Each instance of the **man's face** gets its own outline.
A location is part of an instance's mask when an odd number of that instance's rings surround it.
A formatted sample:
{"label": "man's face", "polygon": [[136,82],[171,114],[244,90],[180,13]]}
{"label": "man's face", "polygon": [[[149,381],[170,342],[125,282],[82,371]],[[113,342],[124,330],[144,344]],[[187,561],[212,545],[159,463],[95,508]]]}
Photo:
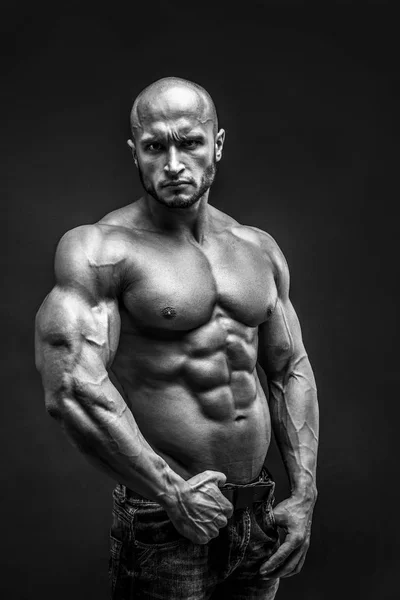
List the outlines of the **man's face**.
{"label": "man's face", "polygon": [[140,124],[135,130],[134,148],[139,175],[144,188],[155,200],[170,208],[188,208],[197,202],[212,185],[216,171],[216,163],[220,160],[224,137],[223,129],[215,136],[213,130],[213,123],[199,106],[198,101],[191,92],[187,94],[179,92],[162,95],[147,105],[140,115]]}

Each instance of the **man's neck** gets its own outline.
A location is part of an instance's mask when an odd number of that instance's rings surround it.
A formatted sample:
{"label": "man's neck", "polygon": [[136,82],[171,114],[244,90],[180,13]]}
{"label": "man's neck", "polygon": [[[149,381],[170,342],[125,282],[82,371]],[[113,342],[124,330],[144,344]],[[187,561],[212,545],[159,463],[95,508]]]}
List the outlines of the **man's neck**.
{"label": "man's neck", "polygon": [[201,245],[207,232],[209,207],[208,206],[208,198],[209,190],[192,206],[187,208],[170,208],[162,204],[147,194],[142,198],[149,219],[156,228],[164,231],[174,237],[184,237],[193,239]]}

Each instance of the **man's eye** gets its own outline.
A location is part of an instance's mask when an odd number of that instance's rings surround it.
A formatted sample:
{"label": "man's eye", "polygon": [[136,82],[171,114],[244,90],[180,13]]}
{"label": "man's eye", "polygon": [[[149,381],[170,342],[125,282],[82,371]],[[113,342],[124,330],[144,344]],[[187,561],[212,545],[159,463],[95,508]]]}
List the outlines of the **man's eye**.
{"label": "man's eye", "polygon": [[162,144],[158,143],[152,143],[147,146],[147,150],[148,150],[152,152],[158,152],[162,151],[163,147]]}
{"label": "man's eye", "polygon": [[197,140],[184,140],[183,142],[182,140],[181,146],[188,149],[192,149],[196,148],[199,144],[199,141]]}

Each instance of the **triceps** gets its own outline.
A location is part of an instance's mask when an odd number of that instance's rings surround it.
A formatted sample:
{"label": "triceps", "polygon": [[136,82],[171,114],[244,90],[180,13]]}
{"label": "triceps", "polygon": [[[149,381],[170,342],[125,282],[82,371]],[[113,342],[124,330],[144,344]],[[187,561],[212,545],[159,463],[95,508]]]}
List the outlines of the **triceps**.
{"label": "triceps", "polygon": [[[260,326],[259,333],[259,361],[267,376],[273,374],[283,373],[287,367],[291,358],[294,354],[296,342],[299,337],[299,332],[293,332],[293,327],[290,326],[288,318],[282,305],[282,302],[278,299],[272,316],[264,323]],[[297,337],[293,333],[298,333]]]}

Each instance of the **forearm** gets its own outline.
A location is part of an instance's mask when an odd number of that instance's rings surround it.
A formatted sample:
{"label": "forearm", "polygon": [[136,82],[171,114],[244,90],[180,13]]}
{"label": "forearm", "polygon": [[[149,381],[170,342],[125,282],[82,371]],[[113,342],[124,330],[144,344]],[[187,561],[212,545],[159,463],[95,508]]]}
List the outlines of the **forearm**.
{"label": "forearm", "polygon": [[317,492],[316,483],[316,472],[319,428],[319,419],[316,387],[313,373],[306,353],[296,359],[288,362],[287,367],[278,373],[269,374],[270,409],[272,425],[277,442],[285,465],[293,495],[298,495],[315,501]]}
{"label": "forearm", "polygon": [[70,439],[90,461],[117,481],[136,491],[151,500],[156,501],[166,507],[169,503],[173,502],[184,482],[151,447],[141,433],[130,410],[108,377],[104,377],[100,385],[90,385],[77,382],[54,401],[51,413],[61,424]]}

